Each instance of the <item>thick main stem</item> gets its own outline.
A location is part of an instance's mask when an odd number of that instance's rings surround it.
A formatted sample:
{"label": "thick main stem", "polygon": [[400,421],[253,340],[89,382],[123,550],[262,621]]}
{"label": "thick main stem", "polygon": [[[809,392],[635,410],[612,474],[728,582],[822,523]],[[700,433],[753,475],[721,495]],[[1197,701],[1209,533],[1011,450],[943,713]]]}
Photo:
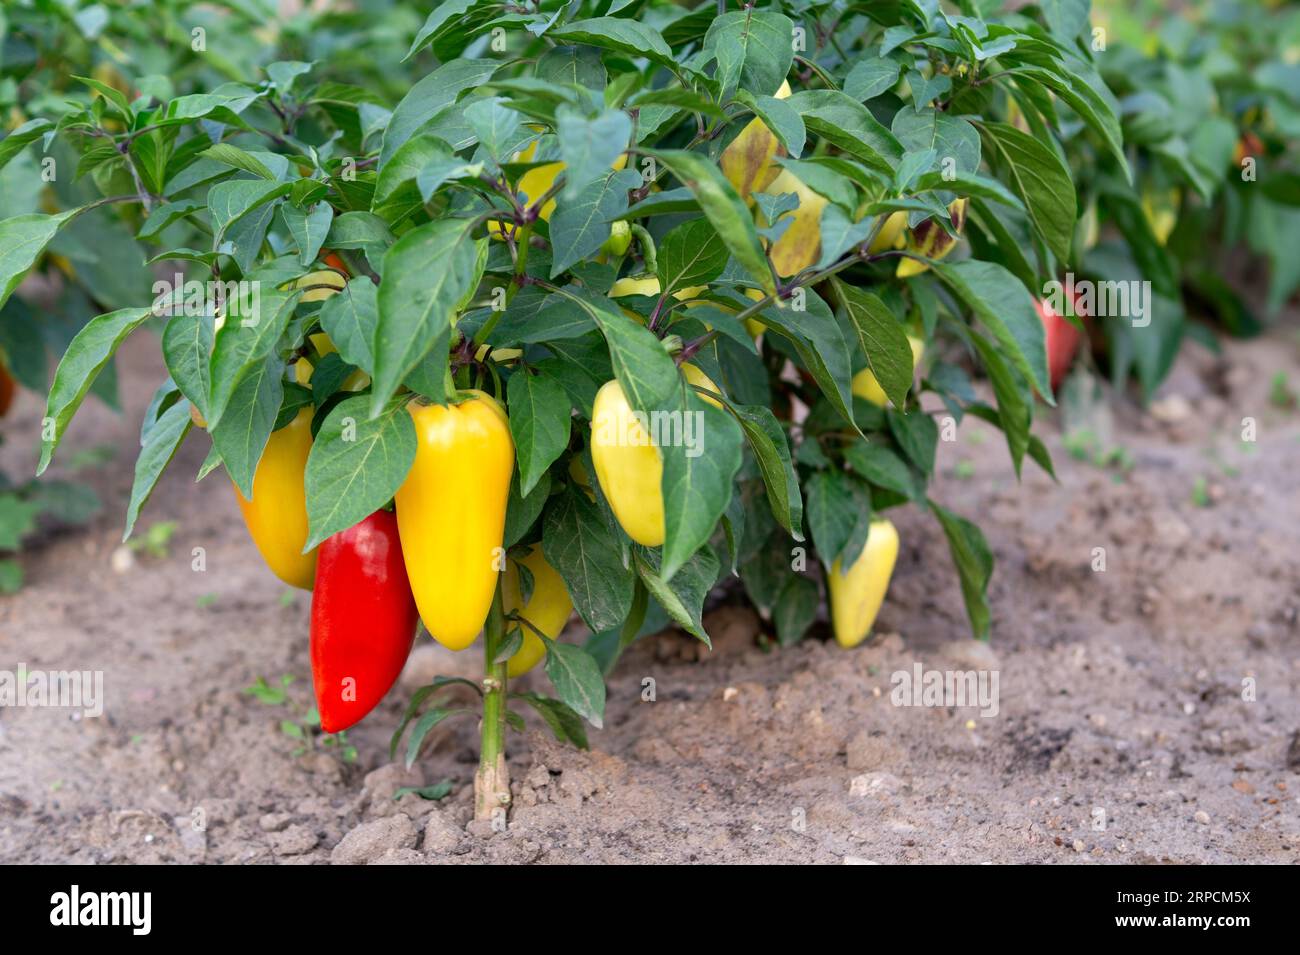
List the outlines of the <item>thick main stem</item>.
{"label": "thick main stem", "polygon": [[504,743],[507,707],[507,662],[494,662],[503,641],[504,623],[501,589],[499,581],[485,626],[484,639],[483,717],[482,722],[480,760],[475,779],[475,819],[491,820],[497,809],[506,810],[510,801],[510,783]]}

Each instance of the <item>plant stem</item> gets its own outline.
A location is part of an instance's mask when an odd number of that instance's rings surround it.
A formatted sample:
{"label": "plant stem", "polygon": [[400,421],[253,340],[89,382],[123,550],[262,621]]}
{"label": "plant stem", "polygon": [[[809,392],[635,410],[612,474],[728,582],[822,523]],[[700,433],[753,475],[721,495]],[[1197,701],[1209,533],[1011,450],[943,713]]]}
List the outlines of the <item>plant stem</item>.
{"label": "plant stem", "polygon": [[491,820],[496,810],[508,807],[510,800],[509,772],[505,756],[504,740],[506,724],[507,690],[507,661],[494,662],[504,635],[504,618],[500,580],[498,584],[485,626],[484,645],[483,713],[479,767],[475,779],[475,820]]}

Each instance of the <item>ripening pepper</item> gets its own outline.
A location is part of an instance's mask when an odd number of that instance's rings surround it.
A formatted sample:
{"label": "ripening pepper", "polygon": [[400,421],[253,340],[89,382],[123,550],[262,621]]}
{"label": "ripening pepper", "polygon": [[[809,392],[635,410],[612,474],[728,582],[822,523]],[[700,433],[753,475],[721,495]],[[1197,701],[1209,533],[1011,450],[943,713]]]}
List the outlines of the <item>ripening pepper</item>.
{"label": "ripening pepper", "polygon": [[481,391],[460,391],[461,402],[444,406],[414,403],[407,406],[416,426],[417,452],[411,469],[396,495],[397,516],[408,575],[423,622],[432,636],[449,649],[460,650],[472,644],[487,618],[504,560],[502,546],[506,509],[515,453],[506,413],[492,397]]}
{"label": "ripening pepper", "polygon": [[[597,479],[621,526],[632,540],[649,547],[662,545],[666,536],[662,490],[663,463],[661,454],[637,419],[617,379],[607,382],[598,392],[593,406],[591,451]],[[687,382],[721,394],[720,389],[699,369],[689,364],[682,364],[681,370]],[[716,399],[701,396],[703,400],[720,407]]]}
{"label": "ripening pepper", "polygon": [[396,516],[381,509],[347,530],[333,534],[320,545],[311,611],[310,652],[314,690],[322,728],[329,733],[341,732],[358,722],[380,702],[397,680],[411,650],[419,618],[403,559]]}
{"label": "ripening pepper", "polygon": [[889,520],[877,519],[871,522],[867,541],[859,557],[843,572],[839,559],[833,563],[828,578],[833,632],[838,643],[847,648],[858,645],[870,631],[887,591],[899,548],[899,535]]}
{"label": "ripening pepper", "polygon": [[[1054,394],[1059,387],[1070,367],[1082,336],[1082,331],[1065,317],[1056,313],[1047,300],[1039,299],[1035,304],[1045,332],[1045,347],[1047,355],[1050,384]],[[1076,296],[1075,311],[1076,315],[1082,315]]]}
{"label": "ripening pepper", "polygon": [[[752,193],[770,191],[768,187],[782,170],[772,162],[778,154],[785,155],[785,151],[770,128],[759,118],[752,119],[720,155],[719,164],[722,172],[744,201],[752,202]],[[784,81],[774,97],[783,100],[792,94],[788,81]]]}
{"label": "ripening pepper", "polygon": [[345,277],[351,277],[351,273],[346,264],[338,253],[330,250],[321,249],[321,261],[330,268],[340,273]]}
{"label": "ripening pepper", "polygon": [[[853,395],[861,397],[875,405],[882,408],[889,402],[887,396],[870,367],[866,367],[855,374],[851,382],[851,391]],[[912,352],[914,370],[919,367],[925,351],[925,340],[908,334],[907,338]]]}
{"label": "ripening pepper", "polygon": [[763,191],[770,195],[793,193],[799,198],[799,207],[787,215],[791,222],[770,249],[770,257],[778,275],[784,278],[794,275],[818,262],[821,252],[821,237],[820,224],[822,213],[829,201],[807,186],[788,170],[782,170]]}
{"label": "ripening pepper", "polygon": [[[562,577],[545,559],[540,546],[536,546],[527,556],[518,561],[532,575],[532,590],[527,602],[522,599],[520,574],[515,561],[509,563],[503,583],[503,602],[506,613],[517,612],[552,639],[558,638],[573,611],[573,604]],[[512,678],[522,675],[534,667],[545,655],[545,643],[528,626],[521,623],[523,642],[520,648],[508,661],[507,675]]]}
{"label": "ripening pepper", "polygon": [[[956,238],[948,233],[938,221],[931,217],[924,220],[908,232],[906,246],[909,251],[933,260],[943,259],[956,246]],[[954,232],[959,236],[963,229],[967,213],[968,199],[963,197],[954,200],[947,208]],[[911,258],[903,258],[899,263],[896,273],[896,277],[903,278],[919,274],[929,269],[928,263]]]}
{"label": "ripening pepper", "polygon": [[308,535],[308,524],[304,483],[305,468],[312,444],[311,426],[312,410],[304,407],[289,424],[271,434],[254,475],[252,501],[246,500],[236,486],[237,500],[250,534],[268,567],[286,584],[308,590],[313,588],[318,549],[302,554]]}
{"label": "ripening pepper", "polygon": [[[322,331],[307,336],[321,358],[338,350],[328,334]],[[304,386],[310,385],[314,368],[309,358],[301,357],[294,362],[294,376],[297,383]],[[340,387],[343,391],[358,391],[364,389],[370,382],[369,374],[358,368],[346,378]]]}
{"label": "ripening pepper", "polygon": [[15,383],[4,364],[0,359],[0,417],[4,416],[10,408],[15,391]]}
{"label": "ripening pepper", "polygon": [[306,289],[299,299],[300,303],[320,302],[332,297],[345,288],[347,283],[346,275],[332,269],[324,269],[305,274],[293,282],[290,287],[296,289],[300,288]]}

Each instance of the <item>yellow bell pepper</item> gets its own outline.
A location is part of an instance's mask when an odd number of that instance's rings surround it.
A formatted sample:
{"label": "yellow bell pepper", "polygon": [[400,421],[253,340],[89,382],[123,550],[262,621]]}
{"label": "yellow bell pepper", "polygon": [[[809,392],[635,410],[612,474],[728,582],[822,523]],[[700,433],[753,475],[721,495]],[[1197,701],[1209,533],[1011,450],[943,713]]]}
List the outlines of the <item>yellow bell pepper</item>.
{"label": "yellow bell pepper", "polygon": [[[540,546],[535,546],[531,553],[518,562],[531,573],[533,582],[531,595],[526,602],[522,600],[520,574],[514,560],[510,562],[503,583],[503,602],[506,613],[517,612],[552,639],[558,638],[573,611],[573,604],[562,577],[545,559]],[[512,678],[520,676],[534,667],[545,656],[545,643],[527,626],[521,624],[523,639],[521,647],[508,661],[508,676]]]}
{"label": "yellow bell pepper", "polygon": [[[870,367],[866,367],[854,375],[851,384],[851,390],[853,395],[861,397],[883,409],[888,402],[887,396]],[[919,365],[924,355],[925,347],[924,340],[908,334],[908,341],[911,348],[914,371]]]}
{"label": "yellow bell pepper", "polygon": [[238,503],[249,532],[263,559],[275,575],[289,585],[307,590],[313,590],[317,550],[301,553],[309,535],[304,482],[305,467],[312,446],[311,423],[313,410],[304,407],[288,425],[272,433],[254,474],[252,501],[246,499],[235,486]]}
{"label": "yellow bell pepper", "polygon": [[842,571],[839,559],[833,563],[828,579],[833,632],[838,643],[847,648],[858,645],[869,633],[885,597],[899,549],[899,536],[891,521],[878,519],[871,522],[867,541],[860,555],[846,571]]}
{"label": "yellow bell pepper", "polygon": [[398,525],[408,575],[422,620],[432,636],[449,649],[462,650],[474,642],[486,619],[504,563],[502,543],[509,486],[514,464],[514,446],[505,412],[493,398],[482,391],[467,391],[459,404],[443,406],[413,402],[407,406],[416,426],[417,453],[410,471],[395,496]]}
{"label": "yellow bell pepper", "polygon": [[[662,488],[663,460],[660,452],[635,416],[617,379],[608,382],[598,391],[593,408],[591,449],[597,480],[617,519],[630,539],[649,547],[662,545],[666,537]],[[699,368],[683,363],[681,370],[687,382],[721,394],[720,389]],[[716,399],[700,397],[720,408]]]}
{"label": "yellow bell pepper", "polygon": [[1141,207],[1151,229],[1160,245],[1164,246],[1177,223],[1180,194],[1178,188],[1162,191],[1144,190],[1141,200]]}

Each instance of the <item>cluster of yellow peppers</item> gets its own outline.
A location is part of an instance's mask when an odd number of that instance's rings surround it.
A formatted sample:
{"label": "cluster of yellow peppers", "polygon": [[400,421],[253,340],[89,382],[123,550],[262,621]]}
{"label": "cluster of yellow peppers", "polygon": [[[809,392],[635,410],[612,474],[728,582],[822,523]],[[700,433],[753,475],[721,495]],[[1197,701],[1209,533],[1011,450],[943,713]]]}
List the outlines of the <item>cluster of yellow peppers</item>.
{"label": "cluster of yellow peppers", "polygon": [[[470,390],[455,405],[408,404],[418,437],[416,459],[394,501],[408,574],[424,626],[445,646],[458,651],[473,643],[487,618],[501,571],[502,540],[514,450],[506,413],[492,396]],[[304,409],[290,424],[272,434],[254,477],[252,501],[236,492],[248,529],[270,569],[289,585],[311,590],[317,552],[302,553],[308,530],[303,478],[312,443],[310,409]],[[646,437],[617,379],[602,385],[594,401],[591,450],[597,480],[617,520],[631,539],[647,547],[663,545],[665,534],[661,451]],[[774,161],[783,150],[771,130],[756,117],[720,155],[720,168],[743,199],[752,204],[754,192],[793,193],[800,199],[791,223],[768,250],[777,273],[785,279],[811,267],[820,254],[820,218],[828,201]],[[872,627],[888,587],[899,548],[899,535],[890,520],[875,519],[861,553],[845,567],[835,560],[828,577],[833,632],[841,646],[860,644]],[[504,567],[503,604],[552,639],[560,633],[574,608],[562,578],[537,549]],[[933,260],[944,257],[956,241],[932,219],[908,230],[906,212],[888,215],[871,246],[872,253],[900,247]],[[556,161],[529,169],[515,187],[531,202],[546,194],[565,167]],[[545,655],[544,642],[525,625],[522,645],[508,663],[511,677],[525,673]],[[306,275],[300,282],[313,286],[304,300],[325,299],[343,288],[347,278],[335,269]],[[852,378],[852,393],[883,408],[888,399],[870,369],[865,367]],[[660,294],[658,279],[647,276],[618,279],[610,297]],[[679,367],[685,384],[703,390],[702,398],[718,407],[716,385],[698,368],[685,362]],[[618,256],[626,251],[630,239],[626,223],[616,223],[604,250]],[[899,262],[899,277],[921,273],[928,265],[908,256]],[[966,212],[964,198],[949,206],[953,224],[959,232]],[[311,341],[320,355],[335,350],[327,335],[318,332]],[[299,383],[309,384],[312,365],[303,357],[294,370]],[[915,366],[924,356],[924,341],[909,335]],[[538,218],[548,221],[556,205],[550,199],[538,211]],[[516,161],[529,162],[537,146],[533,143],[517,154]],[[364,388],[367,378],[360,371],[344,387]],[[504,240],[508,227],[492,222],[489,234]],[[691,299],[704,289],[682,289],[674,293],[679,300]],[[520,567],[531,577],[531,591],[525,600]],[[789,84],[783,84],[776,97],[790,96]],[[750,332],[758,336],[763,326],[753,321]]]}

